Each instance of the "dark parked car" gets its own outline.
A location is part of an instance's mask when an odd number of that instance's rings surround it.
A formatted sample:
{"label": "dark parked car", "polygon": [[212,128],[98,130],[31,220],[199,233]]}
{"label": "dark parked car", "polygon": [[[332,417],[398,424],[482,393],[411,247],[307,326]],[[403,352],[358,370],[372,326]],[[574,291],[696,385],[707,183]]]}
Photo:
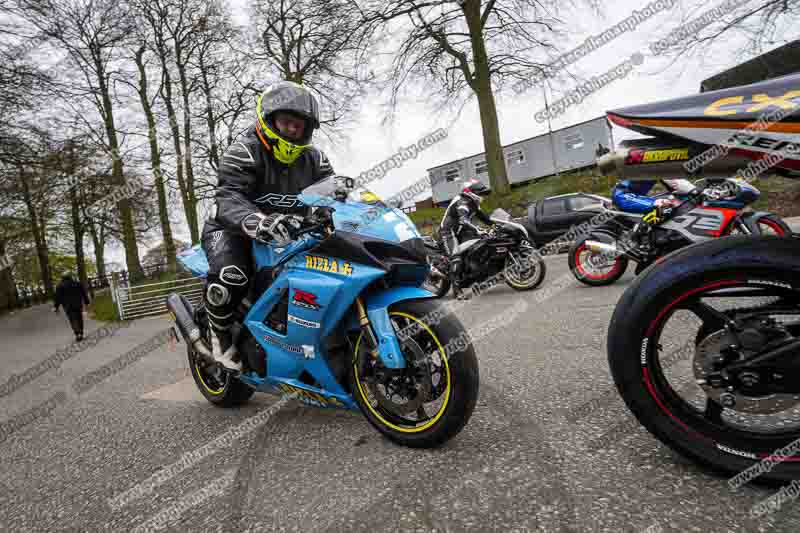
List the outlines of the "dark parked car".
{"label": "dark parked car", "polygon": [[514,220],[525,226],[538,248],[558,238],[568,232],[571,227],[587,221],[600,212],[602,205],[612,208],[611,200],[602,196],[579,192],[545,198],[537,201],[528,207],[528,216]]}

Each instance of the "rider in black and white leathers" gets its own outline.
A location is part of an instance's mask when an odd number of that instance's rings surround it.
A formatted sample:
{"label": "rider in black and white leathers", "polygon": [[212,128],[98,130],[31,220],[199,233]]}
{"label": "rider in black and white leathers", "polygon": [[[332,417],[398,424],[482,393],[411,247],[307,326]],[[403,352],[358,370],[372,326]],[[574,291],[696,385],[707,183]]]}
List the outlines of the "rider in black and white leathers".
{"label": "rider in black and white leathers", "polygon": [[489,189],[479,181],[473,180],[466,184],[462,192],[455,197],[447,207],[440,225],[440,234],[443,245],[450,258],[450,276],[456,298],[461,296],[461,281],[462,261],[460,255],[455,255],[455,251],[460,243],[476,238],[484,232],[472,223],[475,217],[489,226],[494,224],[490,217],[480,209],[481,196],[488,193]]}
{"label": "rider in black and white leathers", "polygon": [[[308,208],[299,201],[298,194],[305,188],[335,173],[323,152],[310,144],[313,132],[319,125],[316,99],[303,87],[290,82],[280,82],[268,88],[259,100],[256,125],[241,135],[224,153],[218,172],[218,183],[215,193],[215,215],[205,222],[202,237],[202,247],[208,257],[209,271],[204,299],[211,329],[214,358],[228,368],[241,369],[241,363],[235,360],[236,351],[230,331],[234,312],[246,294],[252,275],[252,239],[283,241],[292,239],[292,215],[304,215]],[[302,138],[290,139],[280,131],[281,117],[299,119],[306,124]]]}

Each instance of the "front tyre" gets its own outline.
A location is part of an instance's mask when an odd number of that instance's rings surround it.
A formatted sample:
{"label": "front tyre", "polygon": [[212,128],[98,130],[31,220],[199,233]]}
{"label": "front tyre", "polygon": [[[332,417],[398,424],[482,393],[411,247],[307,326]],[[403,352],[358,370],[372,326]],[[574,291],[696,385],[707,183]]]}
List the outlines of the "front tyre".
{"label": "front tyre", "polygon": [[546,275],[546,266],[542,257],[531,247],[523,247],[517,252],[509,253],[503,273],[506,283],[515,290],[522,291],[532,290],[538,287],[543,281]]}
{"label": "front tyre", "polygon": [[361,335],[357,338],[353,359],[349,369],[349,381],[353,396],[369,423],[381,433],[398,444],[418,448],[429,448],[441,445],[459,433],[470,419],[478,398],[479,374],[477,359],[471,342],[459,320],[434,300],[407,300],[391,305],[389,314],[406,361],[406,368],[399,372],[392,372],[370,356]]}

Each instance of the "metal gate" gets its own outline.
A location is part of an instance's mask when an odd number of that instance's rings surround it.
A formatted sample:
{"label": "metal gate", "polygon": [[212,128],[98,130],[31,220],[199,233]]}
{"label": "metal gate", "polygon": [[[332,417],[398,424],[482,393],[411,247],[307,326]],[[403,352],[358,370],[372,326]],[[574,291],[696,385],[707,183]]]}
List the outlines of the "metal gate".
{"label": "metal gate", "polygon": [[168,311],[166,307],[166,298],[171,293],[183,294],[194,307],[201,303],[205,282],[204,278],[190,277],[171,281],[131,286],[119,285],[112,291],[121,321],[151,316],[165,315]]}

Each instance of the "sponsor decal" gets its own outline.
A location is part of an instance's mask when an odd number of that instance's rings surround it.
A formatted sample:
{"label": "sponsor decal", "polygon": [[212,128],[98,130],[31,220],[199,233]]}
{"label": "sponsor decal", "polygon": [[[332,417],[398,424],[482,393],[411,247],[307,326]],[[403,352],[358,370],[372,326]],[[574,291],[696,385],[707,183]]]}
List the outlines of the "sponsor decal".
{"label": "sponsor decal", "polygon": [[717,448],[728,453],[729,453],[753,459],[757,459],[756,455],[752,453],[738,450],[719,444],[717,444]]}
{"label": "sponsor decal", "polygon": [[292,300],[292,304],[309,309],[315,310],[319,310],[321,306],[316,301],[317,296],[312,293],[298,289],[294,289],[294,295]]}
{"label": "sponsor decal", "polygon": [[332,396],[328,397],[287,384],[281,383],[276,387],[282,392],[289,394],[296,394],[298,399],[306,403],[317,406],[326,407],[346,407],[340,400]]}
{"label": "sponsor decal", "polygon": [[704,115],[709,116],[724,116],[735,115],[739,113],[752,113],[761,111],[773,107],[783,109],[793,109],[799,106],[800,98],[800,90],[791,90],[779,96],[770,96],[766,94],[755,94],[748,97],[743,95],[722,98],[713,102],[705,108]]}
{"label": "sponsor decal", "polygon": [[655,163],[667,161],[672,161],[689,160],[689,148],[679,148],[677,149],[651,150],[635,149],[630,150],[625,160],[625,165],[632,165],[650,163]]}
{"label": "sponsor decal", "polygon": [[320,323],[306,320],[292,315],[288,315],[289,322],[293,322],[299,325],[307,328],[318,329],[320,328]]}
{"label": "sponsor decal", "polygon": [[349,262],[339,261],[325,257],[313,256],[306,256],[306,268],[330,273],[334,273],[346,275],[352,275],[352,266]]}
{"label": "sponsor decal", "polygon": [[785,152],[790,155],[800,154],[800,143],[792,142],[780,139],[744,133],[736,133],[731,136],[731,139],[736,145],[749,147],[760,148],[774,152]]}
{"label": "sponsor decal", "polygon": [[789,284],[772,281],[764,280],[748,280],[747,279],[748,283],[757,284],[772,285],[780,287],[790,289],[794,288]]}
{"label": "sponsor decal", "polygon": [[287,351],[300,354],[304,353],[303,347],[288,344],[277,338],[270,335],[265,335],[264,340],[281,348]]}

